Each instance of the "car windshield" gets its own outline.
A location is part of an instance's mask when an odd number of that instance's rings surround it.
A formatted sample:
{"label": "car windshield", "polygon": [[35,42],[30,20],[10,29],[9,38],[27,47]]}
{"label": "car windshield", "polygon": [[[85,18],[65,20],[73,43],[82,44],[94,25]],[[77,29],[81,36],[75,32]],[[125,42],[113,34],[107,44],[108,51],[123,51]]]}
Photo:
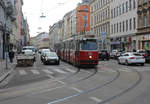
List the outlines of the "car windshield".
{"label": "car windshield", "polygon": [[50,50],[48,49],[44,49],[41,51],[46,52],[50,52]]}
{"label": "car windshield", "polygon": [[96,40],[88,40],[86,41],[82,41],[81,44],[81,50],[97,50],[98,48]]}
{"label": "car windshield", "polygon": [[57,54],[55,53],[46,53],[46,56],[49,57],[57,57]]}
{"label": "car windshield", "polygon": [[141,56],[141,54],[135,53],[132,55],[137,56]]}
{"label": "car windshield", "polygon": [[31,51],[35,52],[35,48],[23,48],[23,50],[33,50]]}

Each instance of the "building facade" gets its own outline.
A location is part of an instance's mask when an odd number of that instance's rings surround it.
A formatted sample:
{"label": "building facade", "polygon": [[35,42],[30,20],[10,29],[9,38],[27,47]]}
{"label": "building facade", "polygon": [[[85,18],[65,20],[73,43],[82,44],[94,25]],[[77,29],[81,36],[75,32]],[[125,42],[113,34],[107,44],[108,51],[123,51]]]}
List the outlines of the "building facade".
{"label": "building facade", "polygon": [[111,31],[110,35],[111,43],[110,41],[111,49],[111,50],[115,49],[128,51],[132,51],[133,49],[137,49],[137,42],[136,38],[137,28],[137,0],[111,0],[110,6],[111,10],[111,20],[110,25]]}
{"label": "building facade", "polygon": [[17,1],[15,0],[0,0],[0,58],[5,58],[4,55],[5,57],[5,52],[7,52],[11,49],[13,48],[12,41],[11,42],[12,38],[13,37],[14,37],[13,29],[13,25],[16,19],[17,13],[16,9],[16,5]]}
{"label": "building facade", "polygon": [[108,49],[109,51],[110,47],[110,0],[91,0],[90,7],[90,14],[91,18],[90,16],[91,20],[90,23],[91,27],[91,31],[95,33],[99,38],[99,48],[102,49]]}
{"label": "building facade", "polygon": [[90,9],[89,2],[81,2],[83,3],[79,3],[76,9],[76,30],[77,34],[83,34],[87,31],[90,31]]}
{"label": "building facade", "polygon": [[137,30],[138,30],[137,36],[138,46],[137,44],[138,49],[150,49],[150,0],[138,0],[138,8],[137,12],[138,18],[138,26]]}

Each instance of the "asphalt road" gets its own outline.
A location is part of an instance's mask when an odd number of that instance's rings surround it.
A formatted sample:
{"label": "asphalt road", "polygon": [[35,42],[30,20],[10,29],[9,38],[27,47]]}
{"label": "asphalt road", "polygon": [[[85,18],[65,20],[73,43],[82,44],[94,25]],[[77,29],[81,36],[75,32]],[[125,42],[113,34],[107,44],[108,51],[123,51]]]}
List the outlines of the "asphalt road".
{"label": "asphalt road", "polygon": [[0,89],[0,104],[57,104],[150,104],[150,64],[145,64],[145,66],[132,66],[118,65],[115,60],[105,61],[100,61],[97,68],[93,68],[79,69],[71,65],[61,61],[60,65],[43,65],[38,59],[33,67],[27,67],[29,68],[21,67],[17,67],[14,72],[12,76],[8,85]]}

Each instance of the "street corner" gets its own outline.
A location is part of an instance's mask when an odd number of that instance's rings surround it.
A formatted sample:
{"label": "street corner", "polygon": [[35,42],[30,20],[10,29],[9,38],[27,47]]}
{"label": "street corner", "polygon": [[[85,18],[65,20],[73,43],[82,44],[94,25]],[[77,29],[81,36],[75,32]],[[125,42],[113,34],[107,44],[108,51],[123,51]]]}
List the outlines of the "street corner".
{"label": "street corner", "polygon": [[11,67],[8,67],[8,69],[4,68],[3,71],[3,72],[0,77],[0,89],[7,85],[13,76],[14,68],[15,70],[16,66],[14,63]]}

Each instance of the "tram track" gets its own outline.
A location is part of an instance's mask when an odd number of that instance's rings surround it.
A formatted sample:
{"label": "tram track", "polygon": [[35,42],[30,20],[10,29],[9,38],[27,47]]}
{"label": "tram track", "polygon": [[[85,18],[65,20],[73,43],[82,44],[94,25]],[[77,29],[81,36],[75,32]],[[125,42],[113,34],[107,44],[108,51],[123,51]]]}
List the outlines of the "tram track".
{"label": "tram track", "polygon": [[87,90],[85,90],[81,92],[79,92],[73,95],[69,96],[59,99],[49,102],[48,104],[55,104],[63,101],[68,100],[72,98],[80,96],[87,93],[92,92],[98,89],[100,89],[112,83],[120,77],[120,72],[117,70],[113,69],[116,73],[115,77],[111,80],[109,81],[108,81],[102,85],[92,88],[90,88]]}
{"label": "tram track", "polygon": [[119,97],[120,97],[125,94],[129,92],[139,85],[142,80],[142,74],[138,71],[132,68],[131,70],[137,74],[138,76],[137,82],[136,80],[134,84],[133,84],[129,87],[119,93],[108,98],[107,98],[99,103],[96,104],[105,104]]}
{"label": "tram track", "polygon": [[[95,69],[93,73],[85,77],[75,81],[68,83],[61,84],[60,86],[53,88],[49,89],[49,88],[40,89],[41,90],[45,90],[41,92],[40,93],[39,89],[35,90],[32,92],[33,95],[38,93],[34,93],[34,92],[39,91],[38,95],[39,94],[42,93],[47,92],[47,89],[49,92],[63,87],[64,87],[68,85],[75,84],[88,79],[95,75],[97,73],[97,69]],[[53,80],[54,82],[52,83],[56,83],[63,80],[67,79],[76,75],[80,73],[78,72],[81,72],[81,70],[79,67],[76,72],[67,76],[66,77],[61,79]],[[16,96],[13,95],[13,97],[9,97],[1,100],[0,101],[11,100],[16,98],[25,96],[26,95],[30,95],[27,93],[25,94],[24,94]]]}

